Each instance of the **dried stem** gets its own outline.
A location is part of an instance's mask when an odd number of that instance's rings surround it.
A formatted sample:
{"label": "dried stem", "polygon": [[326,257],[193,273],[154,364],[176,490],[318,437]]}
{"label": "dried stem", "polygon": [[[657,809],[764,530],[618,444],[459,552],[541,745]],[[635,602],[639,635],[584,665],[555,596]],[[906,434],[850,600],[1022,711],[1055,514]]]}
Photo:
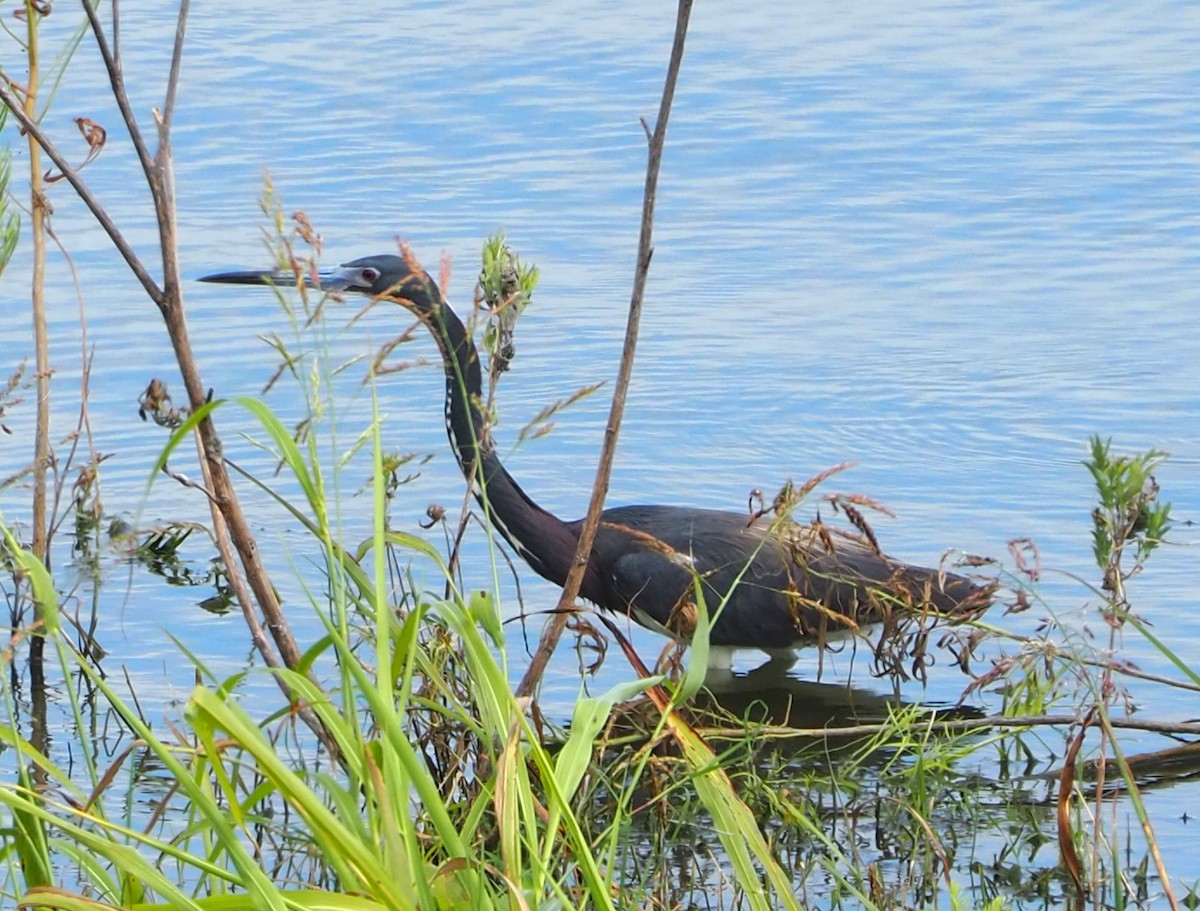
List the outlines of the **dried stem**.
{"label": "dried stem", "polygon": [[[31,305],[35,349],[36,421],[34,447],[32,509],[32,546],[34,555],[49,568],[50,556],[47,508],[47,476],[53,455],[50,443],[50,383],[51,373],[44,291],[48,208],[39,149],[33,138],[29,136],[31,208],[31,234],[33,251]],[[27,36],[26,55],[29,77],[23,106],[10,105],[18,119],[37,117],[38,83],[40,79],[38,33],[41,15],[30,0],[25,1]],[[35,635],[30,642],[30,660],[31,682],[34,691],[40,693],[44,690],[43,669],[44,637]],[[35,604],[35,625],[42,620],[41,607]],[[37,732],[35,741],[40,747],[44,729]]]}
{"label": "dried stem", "polygon": [[670,111],[682,59],[692,4],[691,0],[679,0],[673,45],[655,128],[652,135],[647,127],[649,147],[638,255],[624,345],[603,445],[588,511],[582,527],[575,558],[553,617],[547,624],[537,650],[516,691],[518,698],[530,696],[539,683],[545,668],[565,628],[585,572],[608,487],[635,354],[645,285],[653,253],[652,236],[657,183]]}
{"label": "dried stem", "polygon": [[[190,408],[196,412],[208,402],[210,393],[203,384],[189,339],[183,304],[178,249],[170,134],[190,0],[181,0],[163,112],[155,112],[158,149],[152,155],[137,124],[125,89],[118,43],[118,8],[114,2],[113,46],[109,45],[95,7],[89,0],[81,1],[109,76],[111,89],[137,154],[154,201],[162,257],[163,283],[159,286],[79,174],[43,133],[32,114],[21,109],[10,85],[0,81],[0,100],[11,110],[30,136],[31,146],[39,147],[50,157],[100,223],[160,311],[167,328],[184,383]],[[249,624],[257,647],[268,666],[299,667],[302,654],[289,628],[229,476],[221,442],[211,417],[204,417],[197,429],[197,442],[213,515],[213,523],[231,584],[248,619],[254,610],[245,585],[252,591],[278,656],[255,619]],[[337,747],[313,713],[304,709],[300,715],[335,756]],[[238,565],[228,558],[236,550],[247,584],[240,583]],[[277,683],[291,699],[291,689],[277,676]]]}
{"label": "dried stem", "polygon": [[34,118],[23,110],[10,85],[0,78],[0,100],[15,117],[27,134],[54,163],[57,169],[70,184],[110,238],[152,300],[161,307],[163,294],[156,281],[150,275],[107,212],[78,173],[40,128]]}

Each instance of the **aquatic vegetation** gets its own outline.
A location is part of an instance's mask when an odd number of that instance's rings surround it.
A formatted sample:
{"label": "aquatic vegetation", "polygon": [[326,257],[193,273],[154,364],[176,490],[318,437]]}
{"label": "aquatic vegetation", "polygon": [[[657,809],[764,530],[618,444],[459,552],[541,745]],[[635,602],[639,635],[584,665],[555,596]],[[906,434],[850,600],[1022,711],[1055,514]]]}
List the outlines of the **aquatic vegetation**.
{"label": "aquatic vegetation", "polygon": [[[1195,777],[1197,727],[1130,715],[1127,683],[1200,690],[1195,668],[1136,611],[1126,584],[1146,570],[1171,528],[1154,475],[1163,453],[1120,454],[1097,437],[1086,460],[1098,494],[1090,528],[1100,581],[1080,584],[1107,636],[1072,623],[1039,590],[1044,568],[1031,541],[1014,542],[1006,573],[1017,615],[1050,617],[1024,636],[977,619],[936,639],[923,628],[920,654],[951,654],[969,676],[963,706],[913,705],[830,681],[815,684],[765,670],[711,692],[701,687],[711,608],[697,584],[693,663],[671,654],[649,669],[620,632],[566,599],[538,656],[549,657],[560,634],[581,658],[572,713],[554,717],[535,696],[539,669],[517,688],[501,545],[486,549],[491,589],[464,586],[460,542],[473,520],[436,505],[421,530],[396,518],[408,478],[425,457],[392,447],[374,385],[411,333],[336,363],[323,328],[342,318],[336,301],[304,286],[320,254],[320,237],[304,215],[288,217],[271,191],[264,203],[279,261],[297,280],[276,290],[284,325],[263,339],[275,360],[263,386],[296,385],[304,413],[284,418],[259,398],[228,398],[203,386],[183,328],[169,166],[133,131],[154,195],[166,275],[157,282],[115,226],[105,226],[171,329],[185,380],[179,403],[161,378],[149,380],[135,403],[149,431],[169,434],[147,486],[180,484],[212,504],[211,522],[142,522],[104,512],[102,456],[44,461],[59,494],[47,530],[72,529],[72,562],[47,560],[18,521],[0,523],[11,637],[3,653],[0,896],[5,904],[33,907],[331,908],[1046,907],[1085,901],[1100,908],[1196,903],[1196,888],[1164,862],[1145,796]],[[217,672],[214,657],[180,649],[172,658],[195,669],[196,685],[174,705],[147,707],[104,655],[109,631],[77,608],[96,595],[112,562],[140,567],[213,612],[240,610],[257,658],[235,674]],[[512,360],[512,323],[491,320],[518,293],[527,302],[536,278],[493,239],[485,250],[477,315],[493,364]],[[286,560],[264,558],[256,531],[281,514],[298,533]],[[1151,679],[1122,654],[1132,643],[1155,650],[1178,674]],[[29,400],[27,372],[17,371],[0,392],[0,419]],[[622,662],[622,683],[596,695],[592,673],[600,662]],[[343,407],[334,382],[364,365],[356,409]],[[254,420],[246,439],[220,437],[216,424],[235,411]],[[832,499],[869,542],[859,499]],[[90,6],[87,23],[110,62],[118,58]],[[526,440],[591,386],[544,410]],[[917,673],[905,651],[882,665],[894,674]],[[173,86],[160,117],[168,153]],[[1165,750],[1147,746],[1159,734],[1188,739]],[[649,209],[637,281],[649,267]],[[191,445],[199,445],[198,471],[179,467]],[[266,454],[266,471],[241,464],[244,453]],[[298,616],[310,617],[319,635],[294,634]],[[35,143],[48,140],[35,119],[25,125]],[[993,716],[971,706],[986,699],[1002,703]],[[48,661],[30,660],[31,642],[47,648]],[[80,176],[60,155],[60,173]]]}

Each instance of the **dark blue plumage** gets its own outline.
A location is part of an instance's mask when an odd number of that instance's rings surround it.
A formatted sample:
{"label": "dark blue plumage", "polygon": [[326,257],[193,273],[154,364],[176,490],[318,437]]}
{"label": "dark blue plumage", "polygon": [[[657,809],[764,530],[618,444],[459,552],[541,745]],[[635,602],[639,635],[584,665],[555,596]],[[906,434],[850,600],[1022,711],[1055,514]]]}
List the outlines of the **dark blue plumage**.
{"label": "dark blue plumage", "polygon": [[[710,634],[713,663],[726,663],[730,648],[756,648],[775,654],[845,635],[885,619],[893,609],[958,617],[976,614],[988,604],[992,592],[959,575],[903,564],[882,554],[864,540],[785,520],[704,509],[669,506],[624,506],[604,510],[580,594],[602,608],[628,614],[639,623],[687,642],[695,623],[694,572],[701,578],[709,611],[718,612]],[[392,300],[413,312],[430,330],[442,353],[446,378],[446,420],[449,437],[464,475],[476,478],[475,493],[497,530],[535,571],[556,584],[564,583],[576,546],[582,521],[564,522],[542,508],[526,495],[497,458],[481,409],[482,385],[478,353],[462,322],[444,300],[431,278],[411,259],[391,254],[362,258],[316,276],[310,283],[325,290],[351,291]],[[294,276],[259,272],[226,273],[205,277],[204,281],[241,284],[292,283]]]}

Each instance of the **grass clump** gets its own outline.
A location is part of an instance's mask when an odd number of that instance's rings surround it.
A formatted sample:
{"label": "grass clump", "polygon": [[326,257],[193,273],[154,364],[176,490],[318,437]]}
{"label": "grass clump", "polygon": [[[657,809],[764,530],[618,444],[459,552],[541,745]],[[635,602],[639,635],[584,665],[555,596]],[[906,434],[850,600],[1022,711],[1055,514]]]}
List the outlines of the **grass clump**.
{"label": "grass clump", "polygon": [[[320,574],[297,579],[325,634],[305,649],[300,664],[219,679],[194,655],[197,681],[180,718],[165,733],[147,722],[137,707],[63,634],[58,587],[43,566],[10,536],[5,551],[46,619],[43,631],[63,679],[83,680],[88,696],[72,703],[80,731],[98,703],[136,739],[106,767],[88,762],[83,779],[20,738],[14,708],[4,737],[19,752],[18,779],[0,794],[12,822],[5,894],[31,905],[96,901],[117,907],[274,908],[641,907],[646,892],[625,890],[620,859],[650,753],[642,754],[613,775],[597,762],[613,706],[651,687],[661,714],[657,725],[680,745],[702,806],[719,825],[743,895],[752,908],[794,902],[755,821],[704,741],[678,716],[658,677],[636,678],[602,695],[580,695],[568,728],[547,739],[510,685],[500,603],[492,592],[461,590],[445,558],[421,538],[394,527],[388,513],[395,491],[377,409],[344,450],[335,447],[343,433],[330,380],[341,370],[318,354],[300,356],[275,339],[307,401],[306,418],[290,429],[257,399],[215,399],[165,424],[172,436],[153,470],[156,478],[200,423],[234,407],[245,410],[259,426],[255,441],[284,472],[271,482],[242,472],[308,533],[307,556]],[[371,465],[372,528],[364,539],[345,540],[338,499],[339,475],[367,459]],[[149,534],[141,551],[173,555],[188,537],[182,530]],[[271,710],[262,704],[263,673],[277,680],[285,697]],[[616,806],[599,825],[595,797],[598,779]],[[158,791],[148,815],[128,810]],[[298,329],[320,331],[322,316]]]}

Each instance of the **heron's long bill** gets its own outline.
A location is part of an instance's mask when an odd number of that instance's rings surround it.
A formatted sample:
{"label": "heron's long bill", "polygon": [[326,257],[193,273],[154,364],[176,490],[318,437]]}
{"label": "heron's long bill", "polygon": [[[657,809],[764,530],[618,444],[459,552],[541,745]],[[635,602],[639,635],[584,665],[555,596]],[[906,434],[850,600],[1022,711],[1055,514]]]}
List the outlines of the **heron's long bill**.
{"label": "heron's long bill", "polygon": [[[220,273],[204,276],[198,279],[203,282],[263,286],[295,287],[297,276],[292,270],[251,270]],[[335,268],[320,270],[314,278],[311,272],[306,272],[302,277],[305,285],[314,289],[331,292],[345,290],[352,285],[354,272],[343,265]]]}

